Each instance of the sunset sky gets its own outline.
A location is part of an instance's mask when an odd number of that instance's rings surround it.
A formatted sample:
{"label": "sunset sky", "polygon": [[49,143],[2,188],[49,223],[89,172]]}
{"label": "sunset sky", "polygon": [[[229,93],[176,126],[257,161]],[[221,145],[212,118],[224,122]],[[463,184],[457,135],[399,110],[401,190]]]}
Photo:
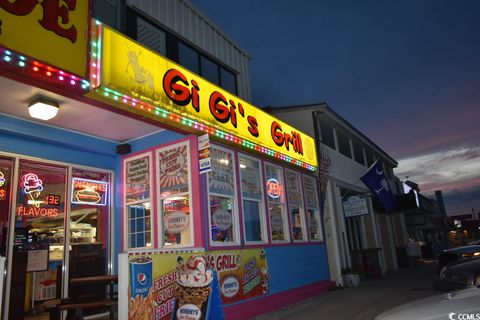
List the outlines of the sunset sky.
{"label": "sunset sky", "polygon": [[443,190],[447,212],[451,215],[480,212],[480,1],[474,0],[349,0],[322,1],[308,0],[192,0],[194,4],[251,56],[250,75],[254,104],[259,107],[327,102],[329,106],[386,151],[400,163],[395,173],[402,180],[406,177],[420,185],[421,192],[428,196],[434,190]]}

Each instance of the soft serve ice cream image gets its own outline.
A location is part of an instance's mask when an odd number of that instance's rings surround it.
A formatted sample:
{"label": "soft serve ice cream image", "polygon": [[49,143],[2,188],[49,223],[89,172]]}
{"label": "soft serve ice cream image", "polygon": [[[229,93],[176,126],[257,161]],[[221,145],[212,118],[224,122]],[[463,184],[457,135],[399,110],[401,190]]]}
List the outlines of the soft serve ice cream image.
{"label": "soft serve ice cream image", "polygon": [[176,319],[181,320],[195,320],[202,319],[202,316],[205,311],[204,305],[208,300],[211,290],[210,285],[213,279],[213,274],[211,270],[207,270],[207,265],[205,257],[201,255],[192,255],[185,264],[183,259],[179,260],[179,264],[177,268],[177,281],[175,289],[176,307]]}

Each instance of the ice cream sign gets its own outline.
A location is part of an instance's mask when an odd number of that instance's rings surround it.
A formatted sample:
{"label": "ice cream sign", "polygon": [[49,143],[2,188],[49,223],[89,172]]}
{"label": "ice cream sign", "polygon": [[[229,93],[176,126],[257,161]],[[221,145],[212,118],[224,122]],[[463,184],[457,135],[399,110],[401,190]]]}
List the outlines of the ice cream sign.
{"label": "ice cream sign", "polygon": [[29,172],[23,175],[20,182],[21,192],[25,195],[26,203],[28,205],[18,205],[16,215],[19,216],[42,217],[54,217],[58,216],[58,207],[61,203],[61,199],[59,195],[51,194],[47,194],[43,195],[44,187],[43,181],[37,174]]}
{"label": "ice cream sign", "polygon": [[72,178],[72,193],[71,202],[77,204],[84,204],[101,206],[105,206],[106,202],[108,186],[108,182],[98,181],[79,178]]}

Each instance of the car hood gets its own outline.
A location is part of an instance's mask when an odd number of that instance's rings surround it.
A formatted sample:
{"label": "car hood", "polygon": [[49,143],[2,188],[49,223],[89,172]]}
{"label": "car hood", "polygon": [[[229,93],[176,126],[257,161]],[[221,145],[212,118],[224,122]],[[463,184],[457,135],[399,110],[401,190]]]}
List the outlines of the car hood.
{"label": "car hood", "polygon": [[458,319],[454,316],[460,313],[465,314],[480,314],[480,289],[476,287],[471,287],[467,289],[456,291],[452,293],[434,296],[408,303],[389,310],[376,317],[375,320],[403,320],[407,319],[418,320],[437,320]]}
{"label": "car hood", "polygon": [[464,246],[445,250],[442,252],[449,253],[471,253],[480,252],[480,245],[470,245],[468,246]]}

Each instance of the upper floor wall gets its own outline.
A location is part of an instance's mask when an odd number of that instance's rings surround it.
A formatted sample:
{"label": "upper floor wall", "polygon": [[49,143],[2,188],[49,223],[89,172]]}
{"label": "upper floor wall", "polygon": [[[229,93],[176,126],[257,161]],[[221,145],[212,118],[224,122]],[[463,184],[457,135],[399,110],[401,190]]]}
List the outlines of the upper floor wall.
{"label": "upper floor wall", "polygon": [[[248,66],[249,58],[248,54],[235,43],[213,23],[187,0],[126,0],[128,14],[129,7],[141,15],[146,15],[135,20],[133,28],[137,31],[126,33],[139,42],[156,51],[161,51],[162,46],[165,46],[165,51],[160,53],[177,62],[243,99],[247,101],[251,101]],[[126,14],[127,31],[132,22],[131,15]],[[234,76],[236,91],[232,90],[232,75]],[[177,38],[177,41],[172,41],[172,38]]]}

